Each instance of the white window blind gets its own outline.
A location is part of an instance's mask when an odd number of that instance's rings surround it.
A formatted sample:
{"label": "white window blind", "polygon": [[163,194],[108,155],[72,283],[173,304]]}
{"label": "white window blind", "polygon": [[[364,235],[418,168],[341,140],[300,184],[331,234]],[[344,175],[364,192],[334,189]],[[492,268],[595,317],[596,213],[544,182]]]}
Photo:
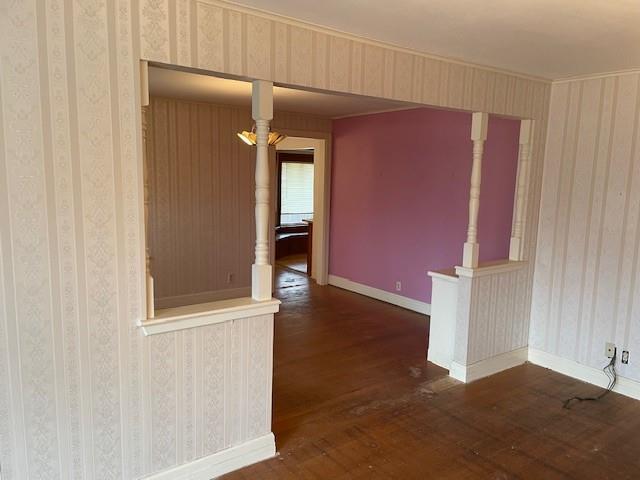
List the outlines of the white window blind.
{"label": "white window blind", "polygon": [[280,224],[300,223],[304,219],[310,219],[313,215],[313,189],[314,167],[313,163],[305,163],[283,162],[281,170],[281,212]]}

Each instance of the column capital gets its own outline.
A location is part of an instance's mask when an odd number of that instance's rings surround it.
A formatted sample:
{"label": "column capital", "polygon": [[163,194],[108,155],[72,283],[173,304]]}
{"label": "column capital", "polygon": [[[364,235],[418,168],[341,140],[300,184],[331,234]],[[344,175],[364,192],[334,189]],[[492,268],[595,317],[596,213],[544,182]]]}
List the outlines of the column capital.
{"label": "column capital", "polygon": [[273,83],[268,81],[256,80],[252,84],[252,118],[255,120],[271,120],[273,117]]}
{"label": "column capital", "polygon": [[484,112],[473,112],[472,115],[471,140],[476,141],[484,141],[487,139],[488,123],[488,113]]}
{"label": "column capital", "polygon": [[526,120],[521,120],[519,138],[519,145],[531,144],[533,140],[534,127],[535,121],[528,119],[524,119]]}

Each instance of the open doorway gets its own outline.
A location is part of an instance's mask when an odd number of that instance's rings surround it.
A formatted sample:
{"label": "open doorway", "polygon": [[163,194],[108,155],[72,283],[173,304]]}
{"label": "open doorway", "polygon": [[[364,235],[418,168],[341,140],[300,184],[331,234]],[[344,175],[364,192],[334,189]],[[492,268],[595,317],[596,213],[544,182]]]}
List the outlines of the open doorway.
{"label": "open doorway", "polygon": [[306,149],[294,150],[285,150],[277,146],[276,159],[277,176],[276,181],[276,193],[275,260],[277,265],[310,275],[313,262],[312,257],[313,220],[314,210],[313,202],[314,192],[314,165],[313,152]]}

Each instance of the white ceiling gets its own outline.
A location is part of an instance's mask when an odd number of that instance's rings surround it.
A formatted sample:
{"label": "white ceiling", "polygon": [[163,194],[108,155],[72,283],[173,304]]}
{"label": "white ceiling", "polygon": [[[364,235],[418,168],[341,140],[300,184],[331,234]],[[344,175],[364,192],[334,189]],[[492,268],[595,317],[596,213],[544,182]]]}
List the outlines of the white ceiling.
{"label": "white ceiling", "polygon": [[[149,67],[149,88],[152,95],[229,105],[251,106],[251,83],[199,74],[156,67]],[[414,104],[360,96],[329,94],[279,87],[274,87],[274,107],[275,111],[298,112],[333,118],[383,111],[411,108],[416,108]]]}
{"label": "white ceiling", "polygon": [[640,0],[634,0],[334,0],[234,0],[234,3],[256,8],[361,36],[436,55],[453,58],[551,79],[588,74],[609,72],[640,67]]}

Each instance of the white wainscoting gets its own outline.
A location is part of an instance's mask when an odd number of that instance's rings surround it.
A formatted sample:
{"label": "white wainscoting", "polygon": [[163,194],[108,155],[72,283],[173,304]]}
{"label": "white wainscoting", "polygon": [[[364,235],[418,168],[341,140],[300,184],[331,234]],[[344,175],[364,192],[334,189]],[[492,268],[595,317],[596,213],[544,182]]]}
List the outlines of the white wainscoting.
{"label": "white wainscoting", "polygon": [[528,325],[530,298],[528,294],[528,265],[520,261],[516,270],[512,269],[514,262],[509,262],[511,268],[504,270],[497,270],[485,275],[466,275],[466,269],[455,269],[459,272],[458,285],[458,297],[454,361],[461,365],[469,366],[526,347],[528,338]]}
{"label": "white wainscoting", "polygon": [[392,293],[349,280],[335,275],[329,275],[329,285],[331,285],[395,305],[426,315],[430,315],[431,311],[431,305],[427,303]]}

